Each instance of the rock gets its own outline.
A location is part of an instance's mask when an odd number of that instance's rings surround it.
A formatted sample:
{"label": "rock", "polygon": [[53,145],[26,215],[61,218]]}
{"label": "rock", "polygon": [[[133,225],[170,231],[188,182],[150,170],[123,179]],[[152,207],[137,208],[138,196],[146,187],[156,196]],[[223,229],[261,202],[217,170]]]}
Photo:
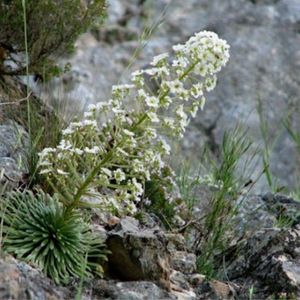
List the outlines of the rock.
{"label": "rock", "polygon": [[165,235],[167,239],[168,243],[167,247],[170,252],[173,252],[178,250],[183,251],[186,249],[186,242],[184,236],[181,234],[172,233],[166,232]]}
{"label": "rock", "polygon": [[268,193],[264,195],[250,195],[239,199],[238,206],[238,212],[235,220],[236,224],[236,240],[242,237],[246,234],[249,236],[259,230],[267,228],[290,226],[300,223],[300,203],[286,196],[278,194]]}
{"label": "rock", "polygon": [[245,287],[244,292],[246,295],[248,289],[252,286],[256,292],[258,298],[265,299],[272,295],[278,296],[283,293],[287,293],[288,297],[292,297],[296,298],[300,297],[300,225],[294,227],[281,229],[275,228],[263,229],[257,232],[253,235],[234,246],[234,249],[228,250],[229,255],[223,257],[228,263],[226,270],[227,275],[231,281],[235,282]]}
{"label": "rock", "polygon": [[21,126],[14,122],[8,122],[4,124],[0,124],[0,184],[4,184],[6,183],[9,188],[18,187],[22,179],[24,174],[27,173],[27,165],[26,148],[28,145],[28,135]]}
{"label": "rock", "polygon": [[272,228],[277,220],[275,215],[269,210],[267,205],[262,196],[258,195],[250,195],[242,198],[238,202],[238,211],[237,215],[235,219],[236,225],[236,229],[235,231],[237,239],[243,236],[247,233],[250,234],[255,232],[263,228]]}
{"label": "rock", "polygon": [[89,294],[86,288],[83,294],[82,300],[156,300],[161,299],[172,300],[176,300],[176,297],[165,290],[156,285],[155,283],[147,281],[140,281],[122,282],[99,280],[95,280],[90,288],[89,286]]}
{"label": "rock", "polygon": [[233,284],[226,283],[221,281],[215,280],[207,281],[209,280],[204,280],[197,284],[194,288],[194,292],[195,292],[197,296],[197,300],[205,300],[207,299],[218,300],[227,299],[225,300],[242,299],[237,297],[237,295],[236,291],[232,285]]}
{"label": "rock", "polygon": [[4,258],[0,258],[0,300],[23,300],[27,299],[36,300],[51,300],[70,299],[70,295],[68,289],[66,288],[56,286],[51,280],[47,278],[37,270],[22,262],[17,261],[11,257]]}
{"label": "rock", "polygon": [[138,221],[130,217],[124,217],[120,222],[113,230],[108,232],[108,237],[107,242],[108,248],[111,252],[108,263],[111,275],[123,280],[141,280],[168,281],[169,273],[169,255],[167,249],[167,242],[163,232],[156,229],[141,228]]}
{"label": "rock", "polygon": [[188,253],[185,251],[177,251],[172,254],[170,264],[172,268],[181,272],[185,274],[190,274],[196,272],[196,255],[192,253]]}
{"label": "rock", "polygon": [[264,195],[262,199],[264,200],[270,212],[272,212],[276,217],[279,221],[281,217],[285,218],[290,221],[290,225],[295,225],[299,223],[300,223],[300,202],[294,200],[294,199],[284,196],[284,195],[268,193],[269,194]]}

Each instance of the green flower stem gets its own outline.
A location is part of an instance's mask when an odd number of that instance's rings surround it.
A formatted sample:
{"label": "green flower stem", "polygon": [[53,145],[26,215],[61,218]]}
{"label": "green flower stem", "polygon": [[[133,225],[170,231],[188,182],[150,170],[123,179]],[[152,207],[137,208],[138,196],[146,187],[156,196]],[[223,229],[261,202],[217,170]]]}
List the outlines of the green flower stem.
{"label": "green flower stem", "polygon": [[72,209],[76,208],[83,194],[85,193],[86,189],[94,179],[101,168],[114,157],[114,150],[121,145],[121,144],[123,140],[119,143],[106,154],[106,155],[93,169],[81,185],[75,194],[73,202],[68,206],[67,210],[71,211]]}
{"label": "green flower stem", "polygon": [[201,60],[196,60],[191,66],[190,64],[190,68],[189,66],[186,70],[178,79],[181,81],[191,72],[200,61]]}

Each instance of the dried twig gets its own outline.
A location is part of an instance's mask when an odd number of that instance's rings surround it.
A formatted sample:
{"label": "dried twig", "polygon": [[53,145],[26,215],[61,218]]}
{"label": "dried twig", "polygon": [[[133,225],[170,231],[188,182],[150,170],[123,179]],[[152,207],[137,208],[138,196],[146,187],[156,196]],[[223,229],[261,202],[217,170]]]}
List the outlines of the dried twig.
{"label": "dried twig", "polygon": [[28,100],[32,93],[31,91],[26,97],[15,101],[12,101],[0,103],[0,106],[9,105],[18,105],[20,103]]}

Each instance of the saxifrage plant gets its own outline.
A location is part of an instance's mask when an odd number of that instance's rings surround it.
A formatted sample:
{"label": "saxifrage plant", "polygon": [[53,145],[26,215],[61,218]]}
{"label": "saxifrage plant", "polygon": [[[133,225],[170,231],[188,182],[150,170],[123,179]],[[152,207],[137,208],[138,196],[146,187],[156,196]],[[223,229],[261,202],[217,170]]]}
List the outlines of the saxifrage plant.
{"label": "saxifrage plant", "polygon": [[[111,211],[118,214],[131,214],[137,212],[137,205],[141,200],[144,193],[145,182],[150,180],[153,175],[160,174],[165,164],[163,158],[170,153],[171,148],[167,141],[166,137],[173,137],[182,138],[191,117],[195,117],[199,108],[203,109],[205,102],[205,93],[210,91],[216,86],[216,75],[227,62],[229,58],[229,45],[212,32],[205,31],[194,34],[185,44],[173,46],[174,56],[173,60],[167,52],[156,56],[148,69],[135,71],[132,75],[130,84],[125,84],[113,86],[111,100],[90,105],[82,120],[73,122],[64,130],[62,139],[56,148],[45,148],[40,154],[40,173],[45,175],[46,179],[65,206],[70,208],[88,205],[85,196],[92,196],[98,199],[98,206],[107,211]],[[158,90],[154,93],[145,82],[145,76],[150,77],[151,82],[158,82]]]}

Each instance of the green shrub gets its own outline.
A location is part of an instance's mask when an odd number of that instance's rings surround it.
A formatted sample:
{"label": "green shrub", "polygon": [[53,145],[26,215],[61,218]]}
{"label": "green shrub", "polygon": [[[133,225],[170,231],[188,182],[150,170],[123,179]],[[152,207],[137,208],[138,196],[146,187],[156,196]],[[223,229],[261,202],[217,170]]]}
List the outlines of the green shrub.
{"label": "green shrub", "polygon": [[[55,0],[17,0],[3,1],[0,2],[0,50],[5,53],[5,58],[6,62],[1,61],[0,56],[0,74],[22,75],[26,75],[26,65],[24,37],[24,21],[23,8],[22,4],[25,4],[27,24],[26,23],[29,63],[29,73],[34,74],[57,75],[59,71],[58,67],[54,63],[55,58],[72,51],[74,43],[78,36],[85,31],[97,20],[103,18],[105,7],[105,0],[98,0],[90,1],[87,5],[85,1],[77,0],[67,0],[63,1]],[[13,69],[6,65],[8,61],[13,65]]]}

